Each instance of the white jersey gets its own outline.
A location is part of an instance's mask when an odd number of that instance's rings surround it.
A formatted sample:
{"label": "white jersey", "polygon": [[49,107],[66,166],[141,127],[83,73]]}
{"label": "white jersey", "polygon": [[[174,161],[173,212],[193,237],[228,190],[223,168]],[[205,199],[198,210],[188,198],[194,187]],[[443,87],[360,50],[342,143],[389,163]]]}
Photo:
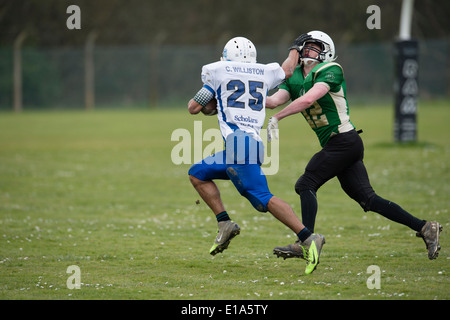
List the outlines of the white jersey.
{"label": "white jersey", "polygon": [[230,61],[220,61],[203,66],[202,71],[202,79],[205,88],[214,93],[217,100],[218,118],[220,128],[223,138],[226,139],[228,135],[238,129],[246,132],[252,136],[256,140],[261,141],[260,132],[265,120],[265,104],[268,91],[276,87],[285,80],[285,73],[278,63],[265,64],[236,62]]}

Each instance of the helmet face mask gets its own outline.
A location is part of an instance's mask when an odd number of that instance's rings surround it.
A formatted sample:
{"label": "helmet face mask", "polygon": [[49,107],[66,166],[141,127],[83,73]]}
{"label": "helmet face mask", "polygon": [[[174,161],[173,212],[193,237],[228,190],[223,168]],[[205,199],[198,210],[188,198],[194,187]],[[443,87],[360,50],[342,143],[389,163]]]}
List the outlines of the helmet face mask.
{"label": "helmet face mask", "polygon": [[[308,41],[310,42],[306,42],[303,47],[301,53],[301,58],[306,58],[313,59],[317,61],[322,62],[323,60],[323,53],[322,55],[323,50],[323,46],[320,44],[316,42],[314,42]],[[311,51],[317,53],[317,57],[316,58],[310,57],[310,53]],[[319,50],[316,46],[308,45],[311,44],[313,43],[322,48],[320,49]]]}
{"label": "helmet face mask", "polygon": [[225,61],[235,61],[249,63],[256,63],[257,52],[255,46],[251,41],[246,38],[242,37],[235,37],[227,42],[225,46],[220,60]]}
{"label": "helmet face mask", "polygon": [[[305,65],[310,65],[315,62],[330,62],[335,60],[335,48],[334,44],[332,40],[326,33],[319,31],[312,31],[307,33],[313,37],[310,40],[306,41],[302,49],[300,58],[301,62]],[[318,53],[317,57],[315,58],[310,57],[305,53],[305,49]],[[309,43],[314,43],[320,47],[320,50],[314,46],[308,45]]]}

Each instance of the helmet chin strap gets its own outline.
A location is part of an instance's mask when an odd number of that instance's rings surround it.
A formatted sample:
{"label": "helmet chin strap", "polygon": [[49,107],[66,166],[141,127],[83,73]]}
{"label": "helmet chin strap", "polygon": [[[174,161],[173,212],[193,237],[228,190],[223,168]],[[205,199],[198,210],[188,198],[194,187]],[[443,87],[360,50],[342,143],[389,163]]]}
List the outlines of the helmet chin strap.
{"label": "helmet chin strap", "polygon": [[322,62],[318,60],[313,58],[302,58],[301,61],[304,67],[305,66],[311,66],[316,63],[319,63]]}

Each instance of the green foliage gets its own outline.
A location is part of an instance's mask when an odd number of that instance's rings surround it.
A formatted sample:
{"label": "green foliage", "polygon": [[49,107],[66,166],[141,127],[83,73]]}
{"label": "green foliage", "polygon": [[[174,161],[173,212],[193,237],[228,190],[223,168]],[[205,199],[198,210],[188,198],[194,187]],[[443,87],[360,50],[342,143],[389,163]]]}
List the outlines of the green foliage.
{"label": "green foliage", "polygon": [[[322,30],[330,33],[336,43],[392,41],[398,33],[401,1],[381,0],[342,0],[338,1],[320,0],[302,2],[287,0],[274,1],[270,0],[199,0],[183,1],[169,0],[163,1],[153,0],[15,0],[2,2],[1,7],[2,37],[0,37],[0,45],[11,45],[18,34],[22,31],[26,31],[28,35],[25,43],[35,45],[83,45],[89,32],[94,30],[98,32],[98,43],[107,45],[144,44],[162,42],[172,44],[219,44],[223,46],[224,38],[240,35],[250,38],[256,44],[276,44],[282,41],[291,41],[302,32],[313,30]],[[415,3],[415,8],[412,32],[415,37],[426,38],[442,38],[448,36],[449,24],[446,13],[450,8],[447,0],[424,0]],[[81,30],[67,30],[66,21],[70,16],[66,12],[68,5],[79,5],[81,12]],[[365,24],[369,16],[366,9],[371,5],[378,5],[381,11],[381,29],[369,30]]]}
{"label": "green foliage", "polygon": [[[212,214],[193,189],[187,178],[188,165],[175,166],[170,159],[171,150],[177,142],[170,140],[174,129],[185,128],[192,132],[194,120],[203,120],[203,130],[218,127],[215,117],[189,116],[186,111],[174,110],[165,111],[25,112],[21,114],[1,113],[0,121],[0,299],[269,299],[450,299],[448,274],[449,180],[448,102],[419,105],[419,144],[410,146],[392,145],[392,107],[372,107],[352,108],[352,121],[365,132],[366,163],[373,186],[381,196],[396,202],[418,217],[440,221],[444,228],[441,240],[442,249],[438,260],[428,261],[423,241],[410,230],[373,213],[364,213],[357,204],[345,196],[337,181],[332,180],[318,192],[319,208],[316,231],[324,234],[327,240],[318,270],[308,276],[303,275],[305,263],[299,259],[281,260],[272,255],[273,247],[294,242],[294,235],[270,215],[256,212],[228,181],[218,181],[222,196],[231,217],[241,226],[241,233],[224,253],[212,258],[208,252],[216,233],[216,222]],[[301,207],[292,187],[311,156],[319,147],[315,136],[301,117],[293,116],[280,122],[280,171],[267,179],[272,192],[289,202],[298,214]],[[69,265],[79,265],[81,273],[81,289],[69,290],[65,284],[69,276],[66,272]],[[366,285],[370,264],[381,268],[381,289],[369,290]]]}

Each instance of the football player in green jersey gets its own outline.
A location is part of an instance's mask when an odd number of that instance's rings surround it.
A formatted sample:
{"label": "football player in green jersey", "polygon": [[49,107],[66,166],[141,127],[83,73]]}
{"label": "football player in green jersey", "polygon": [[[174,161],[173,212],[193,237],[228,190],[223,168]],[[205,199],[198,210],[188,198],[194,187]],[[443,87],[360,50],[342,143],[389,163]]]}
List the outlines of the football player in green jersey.
{"label": "football player in green jersey", "polygon": [[[416,218],[396,204],[377,195],[372,187],[363,161],[364,149],[363,142],[350,119],[348,102],[346,96],[346,86],[342,67],[335,61],[335,47],[333,41],[326,33],[319,31],[312,31],[298,37],[290,49],[298,51],[299,63],[292,76],[280,86],[278,91],[267,99],[266,108],[275,108],[292,100],[290,104],[270,118],[267,128],[268,132],[268,141],[278,138],[278,121],[288,116],[301,112],[319,139],[322,149],[312,157],[295,185],[295,190],[300,196],[303,223],[313,233],[318,206],[316,192],[321,186],[333,177],[337,177],[344,191],[353,199],[359,203],[363,210],[376,212],[393,221],[404,225],[416,231],[417,237],[422,237],[427,247],[429,259],[435,259],[440,249],[439,236],[442,226],[437,222],[424,220]],[[297,257],[303,258],[298,248],[300,244],[297,240],[295,244],[275,248],[273,253],[284,258]]]}

